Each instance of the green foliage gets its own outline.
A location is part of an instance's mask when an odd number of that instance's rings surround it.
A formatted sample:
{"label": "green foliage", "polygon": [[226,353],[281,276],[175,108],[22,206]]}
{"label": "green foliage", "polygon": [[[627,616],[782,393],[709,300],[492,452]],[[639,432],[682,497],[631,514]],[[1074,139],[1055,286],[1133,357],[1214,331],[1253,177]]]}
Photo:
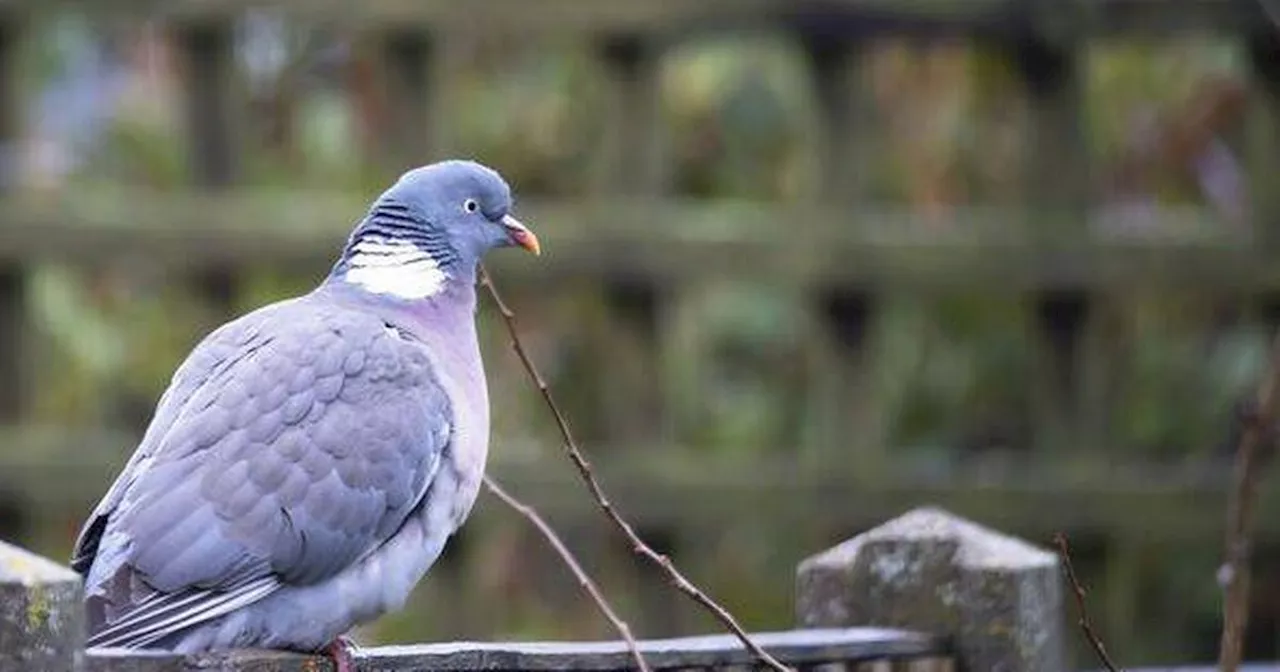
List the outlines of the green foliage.
{"label": "green foliage", "polygon": [[663,92],[680,188],[690,194],[764,200],[794,198],[809,176],[806,158],[814,145],[809,120],[813,113],[803,57],[795,45],[773,37],[701,40],[683,46],[670,55],[664,71]]}
{"label": "green foliage", "polygon": [[1027,432],[1031,412],[1027,390],[1033,383],[1033,351],[1027,328],[1025,306],[1011,297],[1001,300],[973,297],[934,301],[902,297],[888,301],[875,341],[876,392],[885,400],[886,412],[893,420],[894,445],[934,446],[949,452],[958,441],[992,441],[981,448],[1025,450],[1032,439]]}

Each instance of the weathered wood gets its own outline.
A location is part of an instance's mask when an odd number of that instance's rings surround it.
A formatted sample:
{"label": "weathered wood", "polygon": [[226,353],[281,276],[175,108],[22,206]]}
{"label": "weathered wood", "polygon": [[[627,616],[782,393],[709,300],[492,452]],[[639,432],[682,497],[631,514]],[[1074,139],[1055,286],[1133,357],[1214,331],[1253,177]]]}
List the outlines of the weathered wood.
{"label": "weathered wood", "polygon": [[[1028,226],[1048,243],[1068,243],[1078,240],[1088,222],[1085,216],[1087,204],[1089,160],[1083,125],[1083,74],[1079,63],[1083,53],[1074,43],[1058,44],[1033,35],[1021,37],[1009,45],[1009,53],[1022,77],[1028,97],[1028,136],[1023,148],[1025,160],[1025,204],[1028,209]],[[1040,216],[1044,211],[1055,212],[1057,220],[1044,221]]]}
{"label": "weathered wood", "polygon": [[20,177],[22,153],[18,144],[23,123],[23,103],[19,64],[21,48],[30,19],[25,13],[7,5],[0,8],[0,193],[7,192],[17,186]]}
{"label": "weathered wood", "polygon": [[1273,28],[1247,37],[1246,48],[1253,81],[1247,123],[1247,151],[1250,208],[1253,228],[1260,241],[1271,249],[1280,246],[1280,189],[1275,189],[1275,176],[1280,173],[1280,39]]}
{"label": "weathered wood", "polygon": [[[1139,615],[1140,597],[1145,588],[1143,579],[1144,557],[1144,545],[1141,537],[1119,537],[1108,540],[1103,590],[1094,591],[1100,595],[1105,595],[1105,601],[1095,607],[1095,617],[1104,619],[1097,625],[1107,633],[1108,641],[1123,642],[1133,642],[1135,631],[1143,625]],[[1140,656],[1140,652],[1131,650],[1125,652],[1127,657]]]}
{"label": "weathered wood", "polygon": [[1059,448],[1075,444],[1082,436],[1080,430],[1080,383],[1078,376],[1081,369],[1081,345],[1085,329],[1090,317],[1090,297],[1086,292],[1065,288],[1037,293],[1034,302],[1034,324],[1040,340],[1037,344],[1039,353],[1037,384],[1037,448]]}
{"label": "weathered wood", "polygon": [[857,203],[864,195],[866,176],[870,159],[874,156],[872,119],[873,103],[860,66],[864,43],[860,36],[834,31],[802,33],[800,37],[812,71],[818,114],[816,122],[818,159],[816,187],[818,197],[828,203]]}
{"label": "weathered wood", "polygon": [[[229,672],[332,672],[333,667],[329,660],[302,655],[251,650],[227,654],[178,656],[170,654],[127,652],[117,649],[96,649],[84,656],[84,672],[194,672],[203,669],[218,669]],[[443,668],[458,672],[482,669],[501,671],[509,667],[457,667],[441,668],[420,666],[410,658],[401,666],[393,659],[384,654],[379,658],[380,647],[366,653],[375,654],[360,658],[360,672],[428,672]],[[906,660],[904,668],[914,672],[955,672],[955,663],[946,658],[925,658],[918,660]],[[873,663],[864,663],[859,666],[844,667],[837,663],[815,663],[811,664],[795,664],[796,668],[824,672],[835,672],[850,669],[877,671]],[[1217,672],[1217,668],[1210,666],[1177,666],[1126,668],[1131,672]],[[1240,665],[1240,672],[1275,672],[1274,663]],[[716,665],[686,669],[724,669]],[[446,652],[430,661],[436,663]],[[371,667],[379,662],[382,667]]]}
{"label": "weathered wood", "polygon": [[[905,290],[993,290],[1006,293],[1058,288],[1195,289],[1218,292],[1280,290],[1280,265],[1246,238],[1237,237],[1202,210],[1171,208],[1156,215],[1171,228],[1159,238],[1124,238],[1097,232],[1078,245],[1055,249],[1038,249],[1022,230],[1020,210],[992,208],[957,209],[948,222],[926,221],[902,207],[833,208],[811,205],[613,199],[609,202],[529,200],[521,199],[521,215],[534,222],[554,265],[518,255],[493,255],[492,264],[504,274],[562,277],[634,275],[666,284],[693,277],[762,277],[816,285],[893,286]],[[144,190],[84,188],[74,199],[19,195],[0,201],[0,260],[56,259],[76,263],[112,258],[186,269],[267,262],[327,269],[371,196],[300,191],[256,193],[232,192],[219,196]],[[777,222],[814,223],[802,239]],[[1041,218],[1052,227],[1056,214],[1046,211]]]}
{"label": "weathered wood", "polygon": [[[945,479],[912,478],[888,472],[871,481],[829,465],[797,466],[791,446],[763,453],[746,462],[698,456],[687,449],[646,445],[594,445],[594,465],[616,502],[638,526],[656,529],[717,529],[749,510],[763,537],[799,528],[811,530],[865,529],[925,500],[1029,538],[1047,538],[1055,531],[1113,537],[1138,537],[1174,542],[1192,542],[1221,533],[1227,471],[1211,464],[1189,464],[1181,469],[1138,463],[1124,464],[1107,455],[1092,467],[1073,461],[1069,480],[1055,461],[1010,465],[1005,469],[968,475],[961,470]],[[0,435],[0,443],[13,449],[0,455],[0,487],[16,494],[30,506],[33,526],[74,525],[91,509],[125,461],[137,438],[129,435],[104,436],[84,433],[27,436],[10,433]],[[544,513],[562,522],[597,519],[600,513],[582,505],[581,488],[558,454],[548,450],[546,460],[513,460],[494,455],[491,473]],[[1280,517],[1264,517],[1258,524],[1258,543],[1280,539]],[[1280,510],[1280,490],[1263,492],[1259,510]]]}
{"label": "weathered wood", "polygon": [[[1088,159],[1083,131],[1082,75],[1079,63],[1082,54],[1070,39],[1051,40],[1038,32],[1015,39],[1007,50],[1022,77],[1028,99],[1028,137],[1024,147],[1025,167],[1024,203],[1029,237],[1050,249],[1073,245],[1087,234]],[[1080,400],[1081,343],[1088,323],[1092,298],[1084,289],[1067,286],[1036,292],[1033,327],[1039,337],[1035,400],[1039,447],[1059,447],[1085,441]],[[1060,215],[1057,221],[1046,221],[1042,215],[1047,209]]]}
{"label": "weathered wood", "polygon": [[[8,381],[0,387],[0,422],[13,422],[21,416],[26,392],[27,366],[25,341],[28,333],[26,304],[25,259],[0,260],[0,381]],[[21,32],[18,17],[10,11],[0,12],[0,194],[8,193],[18,179],[20,151],[17,142],[20,125],[21,103],[18,93],[19,82],[16,70],[16,59]]]}
{"label": "weathered wood", "polygon": [[[1124,668],[1130,672],[1219,672],[1221,668],[1214,666],[1187,665],[1187,666],[1152,667],[1130,668]],[[1272,663],[1264,663],[1262,664],[1243,664],[1238,668],[1238,672],[1274,672],[1276,666]]]}
{"label": "weathered wood", "polygon": [[[632,30],[663,28],[679,23],[719,28],[755,28],[798,13],[818,11],[847,17],[850,21],[873,19],[889,24],[902,34],[966,34],[1016,30],[1025,23],[1027,4],[1045,7],[1030,17],[1038,22],[1061,23],[1066,13],[1070,30],[1083,35],[1139,34],[1168,36],[1193,30],[1201,32],[1241,32],[1268,24],[1258,3],[1229,0],[1096,0],[1068,5],[1053,2],[992,0],[809,0],[666,0],[649,4],[617,0],[481,0],[461,4],[443,0],[373,0],[357,3],[328,0],[274,0],[270,4],[295,20],[328,20],[350,25],[484,25],[496,28],[514,27],[537,31]],[[223,16],[263,4],[254,0],[102,0],[93,4],[93,10],[181,17]],[[12,3],[42,9],[56,5],[83,6],[73,0],[18,0]]]}
{"label": "weathered wood", "polygon": [[435,122],[432,83],[433,60],[435,53],[432,43],[432,36],[422,29],[393,29],[384,32],[379,38],[380,54],[385,75],[384,91],[388,118],[380,134],[383,154],[380,163],[396,176],[409,169],[431,162],[432,139],[430,131]]}
{"label": "weathered wood", "polygon": [[[670,181],[666,129],[662,119],[661,64],[666,45],[660,38],[624,31],[603,33],[593,37],[592,46],[605,74],[603,137],[595,152],[591,183],[592,196],[606,203],[621,195],[655,200],[664,196]],[[656,278],[624,268],[603,274],[601,291],[607,308],[609,326],[603,330],[600,347],[607,350],[622,338],[633,342],[632,372],[649,373],[657,368],[660,350],[665,348],[674,303],[680,299]],[[649,399],[660,416],[665,414],[661,406],[678,406],[678,401],[665,397],[662,381],[650,374],[612,381],[601,380],[602,406],[605,410],[608,436],[615,440],[657,440],[666,426],[660,418],[638,424],[630,419],[649,415],[625,412]],[[660,228],[662,224],[655,221],[649,228]],[[533,216],[541,228],[542,216]]]}
{"label": "weathered wood", "polygon": [[189,168],[192,181],[202,187],[220,189],[232,186],[237,176],[241,160],[240,135],[236,132],[238,109],[236,104],[233,35],[230,21],[211,21],[179,23],[173,31],[182,69],[183,99]]}
{"label": "weathered wood", "polygon": [[877,479],[886,466],[884,422],[871,391],[871,362],[867,360],[869,334],[872,330],[876,297],[873,293],[852,288],[815,292],[814,302],[819,316],[828,333],[815,364],[811,402],[818,410],[817,451],[808,458],[816,463],[843,464],[849,472],[865,479]]}
{"label": "weathered wood", "polygon": [[[228,18],[177,23],[173,35],[181,66],[186,146],[190,181],[200,189],[221,193],[234,185],[238,178],[243,160],[238,129],[237,80],[235,75],[233,26]],[[233,312],[236,290],[235,271],[228,265],[216,265],[196,270],[193,280],[205,300],[221,315],[228,316]],[[182,227],[181,222],[172,222],[169,226]]]}
{"label": "weathered wood", "polygon": [[596,38],[596,52],[606,72],[606,117],[609,121],[604,128],[604,136],[598,150],[595,191],[604,193],[652,196],[664,192],[669,177],[660,85],[660,65],[665,46],[659,38],[630,33],[608,33]]}
{"label": "weathered wood", "polygon": [[1039,672],[1066,672],[1061,580],[1056,555],[938,510],[917,509],[802,562],[797,575],[797,619],[802,626],[819,627],[870,625],[918,628],[954,637],[957,661],[964,669]]}
{"label": "weathered wood", "polygon": [[[607,671],[632,669],[634,663],[625,644],[620,641],[580,642],[477,643],[459,642],[422,645],[369,647],[356,654],[357,665],[362,672],[411,672],[435,670],[547,670]],[[860,628],[753,633],[755,641],[786,664],[809,665],[827,662],[910,658],[945,654],[947,650],[944,640],[930,635],[890,629]],[[90,650],[86,672],[174,672],[203,669],[233,669],[239,672],[298,672],[331,669],[328,661],[311,657],[271,652],[237,652],[226,654],[188,656],[160,653],[136,653],[113,650]],[[652,669],[669,669],[747,665],[754,660],[730,634],[638,641],[639,647]]]}
{"label": "weathered wood", "polygon": [[116,649],[89,649],[84,657],[84,672],[193,672],[197,670],[218,670],[226,672],[333,672],[333,665],[329,659],[283,652],[255,650],[243,650],[213,654],[200,654],[185,656],[165,652],[135,651]]}
{"label": "weathered wood", "polygon": [[706,311],[718,288],[716,282],[696,277],[679,282],[678,288],[666,294],[660,313],[660,331],[654,365],[658,372],[663,418],[662,432],[658,436],[668,441],[693,435],[706,419],[707,406],[706,383],[708,379],[712,344],[707,327]]}
{"label": "weathered wood", "polygon": [[15,422],[21,417],[28,391],[26,352],[27,326],[25,276],[22,266],[16,263],[0,264],[0,380],[7,381],[0,388],[0,421]]}
{"label": "weathered wood", "polygon": [[25,672],[35,670],[54,672],[69,672],[79,669],[84,641],[81,580],[77,574],[46,559],[0,541],[0,672]]}
{"label": "weathered wood", "polygon": [[610,375],[596,378],[600,415],[605,428],[603,439],[609,442],[652,442],[663,436],[664,399],[662,385],[653,373],[657,369],[659,337],[670,305],[670,290],[654,282],[622,275],[611,275],[600,288],[607,308],[596,321],[591,356],[598,362],[610,362]]}
{"label": "weathered wood", "polygon": [[[488,0],[460,5],[444,0],[376,0],[357,4],[327,0],[275,0],[271,6],[295,19],[337,21],[347,25],[374,27],[426,25],[451,27],[474,26],[478,22],[496,29],[516,27],[540,32],[623,31],[627,32],[660,30],[675,24],[721,28],[755,28],[809,8],[841,12],[853,18],[867,15],[899,18],[902,30],[947,30],[957,32],[989,28],[992,23],[1005,17],[999,11],[1006,3],[1001,0],[975,0],[966,4],[955,0],[928,0],[903,4],[887,0],[802,0],[796,3],[783,0],[669,0],[659,3],[629,3],[624,1],[570,0],[539,0],[535,3],[518,0]],[[96,8],[102,11],[148,13],[177,18],[221,17],[260,5],[250,0],[163,2],[159,0],[109,0]]]}
{"label": "weathered wood", "polygon": [[[883,467],[882,441],[880,416],[868,391],[870,370],[865,359],[867,334],[873,326],[875,301],[872,293],[865,288],[843,284],[837,287],[813,286],[811,308],[827,333],[813,362],[811,400],[817,409],[815,418],[818,455],[843,455],[852,471],[872,479]],[[818,156],[815,191],[821,202],[836,204],[854,204],[864,198],[867,165],[874,153],[870,98],[860,61],[864,46],[861,36],[804,21],[800,36],[812,71],[817,105]],[[802,239],[811,235],[809,228],[817,223],[803,219],[801,227],[784,227]]]}

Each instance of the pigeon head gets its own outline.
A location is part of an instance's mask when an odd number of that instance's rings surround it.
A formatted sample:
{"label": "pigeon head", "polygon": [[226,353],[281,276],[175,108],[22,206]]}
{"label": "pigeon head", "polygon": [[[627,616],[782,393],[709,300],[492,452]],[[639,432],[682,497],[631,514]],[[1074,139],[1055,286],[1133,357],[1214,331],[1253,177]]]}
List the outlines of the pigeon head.
{"label": "pigeon head", "polygon": [[495,247],[520,246],[535,254],[541,253],[537,237],[511,214],[512,200],[509,186],[497,172],[476,162],[455,160],[426,165],[407,172],[379,197],[351,235],[331,277],[374,293],[408,300],[423,299],[439,294],[452,282],[474,283],[476,265],[487,252]]}

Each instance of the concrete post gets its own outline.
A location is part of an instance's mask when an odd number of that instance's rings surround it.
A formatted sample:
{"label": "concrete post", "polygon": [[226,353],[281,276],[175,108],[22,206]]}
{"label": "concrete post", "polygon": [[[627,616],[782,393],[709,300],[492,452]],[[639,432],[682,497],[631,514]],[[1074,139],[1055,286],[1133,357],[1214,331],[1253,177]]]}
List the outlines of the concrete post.
{"label": "concrete post", "polygon": [[882,626],[907,628],[951,636],[961,670],[992,672],[1062,672],[1066,670],[1060,574],[1056,555],[933,508],[922,507],[804,561],[798,568],[797,617],[801,627]]}
{"label": "concrete post", "polygon": [[19,672],[37,670],[52,672],[69,672],[80,669],[84,640],[81,578],[71,570],[17,547],[0,542],[0,672]]}

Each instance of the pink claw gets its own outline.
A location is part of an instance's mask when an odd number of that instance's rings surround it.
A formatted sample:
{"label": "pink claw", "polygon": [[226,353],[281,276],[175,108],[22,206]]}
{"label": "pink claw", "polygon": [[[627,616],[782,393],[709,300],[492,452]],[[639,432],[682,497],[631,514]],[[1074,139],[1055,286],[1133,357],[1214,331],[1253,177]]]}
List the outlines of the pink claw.
{"label": "pink claw", "polygon": [[359,648],[353,642],[344,636],[340,636],[327,646],[323,652],[333,660],[335,672],[357,672],[354,654]]}

